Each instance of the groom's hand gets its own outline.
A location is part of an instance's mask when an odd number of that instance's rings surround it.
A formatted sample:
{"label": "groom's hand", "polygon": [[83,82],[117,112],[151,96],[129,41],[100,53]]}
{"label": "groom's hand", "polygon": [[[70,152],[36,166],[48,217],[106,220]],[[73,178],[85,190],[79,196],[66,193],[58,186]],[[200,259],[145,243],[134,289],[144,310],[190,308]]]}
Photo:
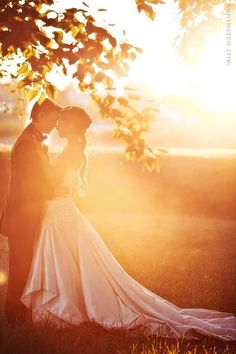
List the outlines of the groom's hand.
{"label": "groom's hand", "polygon": [[68,195],[70,191],[69,187],[59,186],[55,188],[53,197],[55,198],[58,197],[64,197],[68,196]]}

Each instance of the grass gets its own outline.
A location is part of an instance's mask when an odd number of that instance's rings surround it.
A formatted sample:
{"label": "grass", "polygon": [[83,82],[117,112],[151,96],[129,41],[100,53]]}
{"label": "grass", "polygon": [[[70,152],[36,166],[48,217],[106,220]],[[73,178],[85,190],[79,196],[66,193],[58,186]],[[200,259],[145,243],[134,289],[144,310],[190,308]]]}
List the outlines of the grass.
{"label": "grass", "polygon": [[[113,254],[127,272],[142,284],[162,297],[183,308],[198,307],[236,313],[236,259],[235,255],[236,237],[236,223],[230,208],[229,217],[222,214],[202,215],[196,206],[194,193],[188,195],[187,199],[182,198],[181,202],[182,208],[175,209],[174,205],[160,198],[170,196],[180,202],[178,189],[173,196],[174,187],[170,185],[171,175],[164,181],[156,180],[155,185],[151,176],[139,173],[134,166],[120,166],[120,157],[110,158],[111,166],[108,160],[101,156],[94,158],[90,168],[90,193],[87,199],[79,201],[79,207],[99,233]],[[99,353],[103,354],[114,353],[170,354],[185,353],[223,354],[236,353],[236,342],[225,343],[212,338],[204,338],[194,341],[165,339],[157,336],[131,336],[123,330],[106,330],[95,323],[84,323],[77,327],[60,330],[53,328],[46,324],[42,326],[19,325],[11,330],[5,320],[3,312],[6,289],[6,284],[0,287],[0,354],[14,353],[35,354]],[[208,169],[204,161],[196,161],[176,160],[178,166],[185,166],[185,170],[176,170],[176,179],[172,178],[174,186],[180,179],[180,175],[188,175],[182,188],[187,194],[191,178],[193,187],[201,193],[199,183],[200,167],[211,176],[219,168],[215,161],[208,161]],[[234,192],[229,183],[219,190],[216,196],[211,194],[216,185],[232,178],[234,173],[233,166],[222,161],[220,167],[227,166],[220,182],[220,175],[214,179],[205,180],[205,206],[211,200],[219,200]],[[9,156],[5,152],[0,158],[0,188],[3,198],[6,188],[7,177],[9,172]],[[7,239],[0,236],[0,270],[7,272],[8,256]],[[160,184],[163,189],[159,199],[156,199],[156,210],[153,203],[151,209],[148,203],[156,192],[160,193]],[[193,207],[190,213],[185,213],[186,199]],[[161,208],[158,203],[165,202],[165,207]],[[230,176],[226,177],[226,171],[230,172]],[[233,205],[225,203],[226,208]],[[136,204],[131,200],[134,195]],[[175,167],[169,166],[169,172]],[[124,203],[121,199],[126,195]],[[109,201],[111,201],[111,207],[109,211]],[[191,165],[191,174],[188,169]]]}
{"label": "grass", "polygon": [[[142,215],[128,214],[101,214],[87,213],[87,218],[93,224],[116,258],[130,275],[154,292],[181,307],[199,307],[229,312],[236,312],[235,293],[236,271],[235,249],[236,239],[236,222],[188,217],[171,217]],[[13,331],[8,329],[3,314],[1,320],[2,326],[3,346],[2,353],[120,353],[195,353],[219,353],[236,353],[236,343],[225,343],[209,338],[198,341],[180,341],[168,340],[152,337],[128,337],[126,333],[121,331],[107,331],[96,324],[86,323],[77,328],[60,331],[44,327],[18,327]],[[7,240],[2,237],[0,241],[0,268],[7,270]],[[0,294],[1,300],[1,307],[0,311],[2,314],[6,287],[2,285]],[[215,346],[215,351],[211,349]]]}
{"label": "grass", "polygon": [[108,331],[98,325],[85,322],[76,328],[70,328],[61,330],[53,328],[48,325],[40,326],[30,326],[25,325],[20,328],[16,328],[10,331],[5,328],[2,332],[3,340],[1,353],[28,354],[26,353],[41,354],[41,353],[48,354],[76,354],[80,353],[85,354],[97,353],[106,354],[139,354],[175,354],[184,353],[188,354],[193,353],[211,354],[215,353],[226,354],[231,354],[236,352],[231,343],[228,345],[216,340],[204,339],[201,341],[181,341],[159,338],[154,336],[147,338],[142,336],[136,337],[128,336],[124,333],[113,330]]}

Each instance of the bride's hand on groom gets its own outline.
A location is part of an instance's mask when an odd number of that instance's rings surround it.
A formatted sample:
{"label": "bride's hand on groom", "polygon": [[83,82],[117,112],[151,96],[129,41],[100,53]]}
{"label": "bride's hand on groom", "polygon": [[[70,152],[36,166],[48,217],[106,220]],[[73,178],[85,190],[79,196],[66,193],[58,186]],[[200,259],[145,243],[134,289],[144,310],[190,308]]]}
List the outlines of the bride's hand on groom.
{"label": "bride's hand on groom", "polygon": [[69,192],[69,188],[64,186],[57,186],[54,190],[53,196],[54,198],[59,197],[64,197],[68,196]]}

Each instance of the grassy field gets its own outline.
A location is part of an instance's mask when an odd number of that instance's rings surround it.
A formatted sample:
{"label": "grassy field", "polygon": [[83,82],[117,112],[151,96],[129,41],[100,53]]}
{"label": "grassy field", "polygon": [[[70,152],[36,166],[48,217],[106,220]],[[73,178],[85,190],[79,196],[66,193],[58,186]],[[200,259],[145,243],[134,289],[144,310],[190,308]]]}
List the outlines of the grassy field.
{"label": "grassy field", "polygon": [[[91,151],[89,155],[88,170],[88,180],[89,188],[87,197],[78,201],[82,210],[93,212],[107,212],[118,213],[123,212],[146,213],[177,214],[217,218],[232,219],[236,220],[236,209],[235,205],[236,195],[236,157],[222,158],[218,157],[212,158],[167,155],[161,157],[161,173],[151,174],[146,171],[142,172],[140,165],[136,165],[126,161],[121,154]],[[6,150],[0,153],[0,209],[5,196],[9,172],[10,151]]]}
{"label": "grassy field", "polygon": [[[236,259],[235,255],[236,243],[235,196],[235,160],[226,160],[179,158],[168,157],[162,160],[162,174],[154,176],[140,172],[138,167],[127,163],[119,156],[92,155],[89,162],[89,191],[87,199],[77,201],[80,208],[99,233],[113,254],[127,272],[142,284],[162,297],[183,308],[198,307],[236,313]],[[121,353],[165,354],[189,353],[236,353],[236,343],[224,343],[207,337],[197,341],[177,341],[155,337],[129,336],[123,331],[108,331],[93,323],[84,323],[80,326],[62,331],[46,327],[20,326],[10,331],[5,321],[3,310],[6,288],[6,284],[0,287],[0,318],[1,324],[0,353],[46,353]],[[1,204],[4,198],[9,170],[9,152],[0,154],[0,180]],[[7,239],[0,236],[0,270],[7,272],[8,256]]]}

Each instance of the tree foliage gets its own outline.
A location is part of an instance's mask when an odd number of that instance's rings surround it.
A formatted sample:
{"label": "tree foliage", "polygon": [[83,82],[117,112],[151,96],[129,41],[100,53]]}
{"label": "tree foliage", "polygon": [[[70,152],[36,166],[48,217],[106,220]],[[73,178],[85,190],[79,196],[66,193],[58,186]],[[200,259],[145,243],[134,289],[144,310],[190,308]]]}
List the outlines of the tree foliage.
{"label": "tree foliage", "polygon": [[[144,133],[150,130],[152,120],[155,118],[155,110],[146,107],[139,111],[134,101],[138,98],[128,92],[128,87],[125,96],[120,96],[116,94],[115,79],[121,77],[125,77],[129,71],[130,65],[143,50],[129,43],[124,39],[119,41],[112,33],[111,29],[113,24],[108,24],[105,28],[98,25],[95,18],[91,14],[89,2],[78,1],[78,8],[69,8],[60,13],[56,8],[52,0],[1,0],[0,7],[0,53],[1,77],[10,77],[16,81],[18,89],[24,90],[29,100],[34,99],[40,92],[42,101],[46,95],[54,99],[56,95],[56,89],[48,79],[48,75],[55,67],[66,75],[70,72],[77,81],[79,90],[90,94],[92,99],[98,105],[103,117],[113,119],[115,126],[113,133],[113,137],[121,140],[125,146],[125,156],[132,161],[142,161],[144,167],[151,171],[159,169],[158,151],[154,151],[148,144],[144,137]],[[213,7],[221,2],[216,0],[207,1],[179,0],[179,7],[182,14],[182,24],[185,29],[190,28],[194,30],[203,22],[195,21],[203,11],[208,17],[213,15]],[[157,10],[156,5],[165,3],[160,0],[135,0],[138,12],[143,12],[153,21]],[[190,46],[191,32],[187,31],[182,40],[182,50]],[[103,93],[97,94],[102,86]],[[106,11],[106,9],[100,9],[97,11]]]}
{"label": "tree foliage", "polygon": [[184,60],[190,64],[195,63],[198,58],[205,43],[206,38],[210,35],[217,32],[222,29],[226,32],[226,10],[230,11],[231,21],[230,26],[235,25],[236,23],[236,5],[229,1],[227,6],[227,1],[223,0],[175,0],[179,5],[179,10],[180,22],[182,29],[182,31],[179,37],[178,46],[179,52]]}

